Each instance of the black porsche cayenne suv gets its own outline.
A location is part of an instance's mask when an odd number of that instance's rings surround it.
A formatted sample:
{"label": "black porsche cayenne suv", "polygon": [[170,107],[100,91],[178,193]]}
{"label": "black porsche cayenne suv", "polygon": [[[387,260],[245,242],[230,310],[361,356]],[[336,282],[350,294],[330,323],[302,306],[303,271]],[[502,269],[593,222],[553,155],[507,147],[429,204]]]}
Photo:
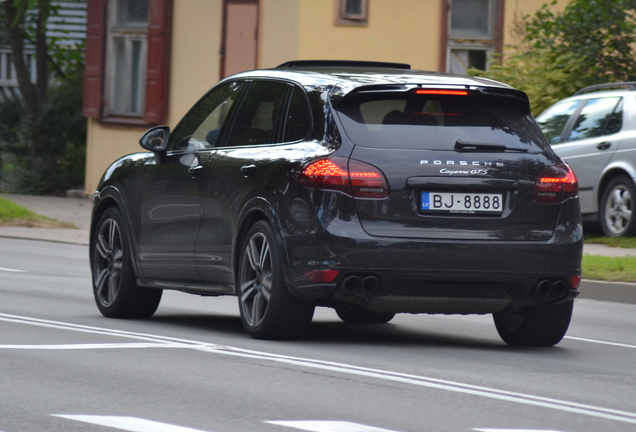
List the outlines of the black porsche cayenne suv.
{"label": "black porsche cayenne suv", "polygon": [[205,296],[236,295],[245,331],[253,337],[266,339],[299,337],[309,327],[315,306],[333,307],[342,320],[349,323],[386,323],[397,313],[492,314],[499,334],[507,344],[545,346],[557,344],[567,331],[581,275],[582,237],[577,180],[572,170],[554,154],[532,116],[526,94],[495,81],[411,70],[407,64],[334,61],[295,61],[274,69],[245,72],[226,78],[204,95],[172,131],[165,125],[146,131],[139,142],[147,152],[124,156],[107,169],[95,194],[90,249],[95,300],[101,313],[108,317],[150,317],[157,310],[164,288]]}

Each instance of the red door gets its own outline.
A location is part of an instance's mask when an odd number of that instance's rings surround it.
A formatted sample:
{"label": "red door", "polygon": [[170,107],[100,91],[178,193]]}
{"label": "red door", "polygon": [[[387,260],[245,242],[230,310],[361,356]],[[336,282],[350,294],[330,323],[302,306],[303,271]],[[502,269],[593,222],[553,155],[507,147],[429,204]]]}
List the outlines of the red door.
{"label": "red door", "polygon": [[258,0],[226,0],[224,12],[224,26],[221,68],[221,76],[225,77],[235,73],[256,68],[257,56],[258,9]]}

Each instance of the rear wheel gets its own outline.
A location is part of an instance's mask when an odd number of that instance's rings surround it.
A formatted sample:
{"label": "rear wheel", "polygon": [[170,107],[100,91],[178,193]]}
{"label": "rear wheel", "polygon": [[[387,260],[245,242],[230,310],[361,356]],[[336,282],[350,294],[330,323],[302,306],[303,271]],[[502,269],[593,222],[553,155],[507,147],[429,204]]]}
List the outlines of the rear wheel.
{"label": "rear wheel", "polygon": [[104,316],[114,318],[147,318],[153,315],[159,305],[162,294],[162,290],[148,289],[137,286],[124,224],[120,211],[116,208],[110,208],[103,213],[96,227],[94,238],[91,239],[91,265],[94,295],[97,307]]}
{"label": "rear wheel", "polygon": [[280,255],[271,226],[266,221],[259,221],[252,226],[243,242],[237,278],[239,308],[242,322],[245,329],[250,336],[259,339],[287,339],[301,336],[309,326],[313,316],[315,305],[292,295],[286,287],[283,276]]}
{"label": "rear wheel", "polygon": [[551,306],[542,306],[530,308],[516,312],[500,312],[493,314],[495,325],[500,336],[507,344],[515,346],[553,346],[560,342],[566,333],[571,319],[573,308],[573,300],[565,303]]}
{"label": "rear wheel", "polygon": [[367,311],[359,307],[351,306],[343,306],[335,309],[336,312],[339,318],[346,323],[355,324],[380,324],[387,323],[393,319],[396,313]]}
{"label": "rear wheel", "polygon": [[604,191],[600,205],[600,221],[602,229],[605,235],[614,237],[623,236],[631,236],[636,234],[636,218],[633,213],[636,196],[636,189],[632,180],[623,174],[613,179],[607,186]]}

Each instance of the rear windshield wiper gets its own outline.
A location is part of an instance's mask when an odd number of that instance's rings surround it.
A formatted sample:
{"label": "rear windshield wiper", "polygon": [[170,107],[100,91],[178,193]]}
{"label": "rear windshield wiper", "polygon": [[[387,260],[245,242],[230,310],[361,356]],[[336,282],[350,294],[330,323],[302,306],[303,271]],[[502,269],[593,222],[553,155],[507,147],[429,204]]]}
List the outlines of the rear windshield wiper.
{"label": "rear windshield wiper", "polygon": [[455,144],[454,150],[458,152],[504,152],[508,151],[523,152],[527,152],[528,148],[509,147],[503,144],[483,143],[470,143],[459,140],[457,140]]}

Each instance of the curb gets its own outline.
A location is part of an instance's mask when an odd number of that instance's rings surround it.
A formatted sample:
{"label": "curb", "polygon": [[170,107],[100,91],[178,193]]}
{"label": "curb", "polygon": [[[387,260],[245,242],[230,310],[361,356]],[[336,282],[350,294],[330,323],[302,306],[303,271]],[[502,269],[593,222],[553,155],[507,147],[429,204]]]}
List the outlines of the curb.
{"label": "curb", "polygon": [[89,231],[87,230],[66,228],[54,229],[39,228],[17,227],[0,227],[0,238],[7,238],[50,242],[72,244],[85,246],[89,246]]}
{"label": "curb", "polygon": [[580,293],[579,298],[631,304],[636,304],[636,283],[603,281],[582,279],[579,289]]}

